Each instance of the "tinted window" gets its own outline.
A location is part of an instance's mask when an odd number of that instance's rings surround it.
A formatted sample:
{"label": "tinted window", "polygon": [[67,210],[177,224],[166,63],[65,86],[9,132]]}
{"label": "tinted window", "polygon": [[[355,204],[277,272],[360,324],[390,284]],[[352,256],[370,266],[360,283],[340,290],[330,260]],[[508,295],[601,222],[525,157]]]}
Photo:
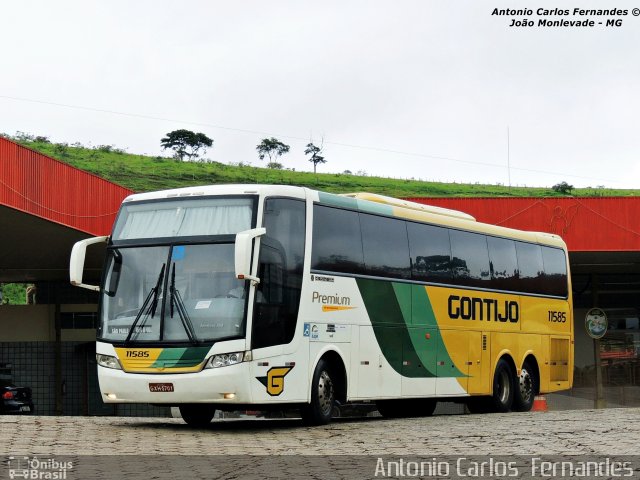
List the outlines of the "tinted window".
{"label": "tinted window", "polygon": [[454,279],[454,283],[461,285],[482,287],[486,288],[490,288],[490,273],[489,260],[486,237],[484,235],[475,233],[451,230],[450,236],[452,255],[452,263],[451,263]]}
{"label": "tinted window", "polygon": [[333,208],[319,205],[314,205],[314,220],[311,269],[360,274],[364,273],[362,244],[360,230],[359,216],[357,212]]}
{"label": "tinted window", "polygon": [[365,214],[360,214],[360,220],[365,269],[367,275],[407,279],[411,277],[408,241],[406,227],[406,222],[402,220]]}
{"label": "tinted window", "polygon": [[491,287],[500,290],[518,290],[519,287],[517,282],[518,274],[518,267],[515,242],[507,239],[492,237],[487,237],[487,241],[489,252],[490,265]]}
{"label": "tinted window", "polygon": [[305,232],[305,201],[289,199],[267,199],[265,203],[264,224],[267,234],[261,238],[258,275],[261,280],[256,293],[252,343],[254,348],[289,343],[294,335],[300,299],[303,268]]}
{"label": "tinted window", "polygon": [[544,293],[556,296],[567,296],[567,272],[565,255],[563,250],[549,247],[542,247],[542,252],[544,268],[544,284],[545,288]]}
{"label": "tinted window", "polygon": [[407,227],[409,240],[412,271],[412,278],[415,280],[437,282],[445,282],[450,281],[452,277],[451,264],[451,249],[448,229],[434,226],[407,222]]}
{"label": "tinted window", "polygon": [[520,291],[530,293],[542,293],[544,289],[544,278],[543,280],[544,269],[542,257],[542,250],[540,245],[532,244],[521,242],[515,242],[518,262]]}

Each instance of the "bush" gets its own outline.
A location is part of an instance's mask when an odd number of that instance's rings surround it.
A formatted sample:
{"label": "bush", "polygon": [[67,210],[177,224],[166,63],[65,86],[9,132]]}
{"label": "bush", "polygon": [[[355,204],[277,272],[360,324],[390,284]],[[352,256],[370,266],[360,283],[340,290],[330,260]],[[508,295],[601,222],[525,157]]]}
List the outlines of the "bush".
{"label": "bush", "polygon": [[572,190],[574,189],[574,186],[567,183],[567,182],[563,181],[563,182],[557,184],[553,186],[552,185],[552,190],[558,193],[564,194],[568,194],[570,195]]}
{"label": "bush", "polygon": [[282,164],[277,162],[270,162],[267,164],[267,168],[279,170],[281,170],[284,168]]}
{"label": "bush", "polygon": [[32,142],[36,139],[35,138],[34,136],[28,133],[20,131],[16,131],[16,133],[14,137],[15,140],[19,142]]}
{"label": "bush", "polygon": [[68,148],[69,147],[68,143],[55,143],[54,146],[53,150],[54,152],[62,157],[69,157]]}

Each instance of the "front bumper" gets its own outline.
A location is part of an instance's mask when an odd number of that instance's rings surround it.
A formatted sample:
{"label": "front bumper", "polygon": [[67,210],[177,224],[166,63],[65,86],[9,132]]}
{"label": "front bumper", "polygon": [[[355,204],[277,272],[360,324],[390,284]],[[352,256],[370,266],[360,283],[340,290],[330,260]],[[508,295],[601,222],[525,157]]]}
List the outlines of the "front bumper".
{"label": "front bumper", "polygon": [[5,414],[30,414],[34,413],[34,406],[32,401],[14,400],[3,400],[2,406],[0,410],[0,413]]}
{"label": "front bumper", "polygon": [[[107,403],[145,403],[175,405],[185,403],[203,403],[242,404],[251,403],[251,394],[249,384],[250,374],[250,366],[248,362],[212,369],[207,369],[194,373],[163,373],[159,374],[129,373],[119,370],[98,366],[98,378],[103,401]],[[170,384],[174,391],[151,391],[150,384]]]}

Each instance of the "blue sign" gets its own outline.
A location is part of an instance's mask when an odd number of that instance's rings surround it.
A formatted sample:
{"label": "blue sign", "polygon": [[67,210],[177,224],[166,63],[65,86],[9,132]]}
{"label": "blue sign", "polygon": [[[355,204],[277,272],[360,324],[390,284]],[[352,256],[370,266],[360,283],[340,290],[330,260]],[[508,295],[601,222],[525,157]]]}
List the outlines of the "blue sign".
{"label": "blue sign", "polygon": [[172,260],[175,261],[179,261],[184,259],[185,255],[185,246],[176,246],[173,248],[172,255]]}

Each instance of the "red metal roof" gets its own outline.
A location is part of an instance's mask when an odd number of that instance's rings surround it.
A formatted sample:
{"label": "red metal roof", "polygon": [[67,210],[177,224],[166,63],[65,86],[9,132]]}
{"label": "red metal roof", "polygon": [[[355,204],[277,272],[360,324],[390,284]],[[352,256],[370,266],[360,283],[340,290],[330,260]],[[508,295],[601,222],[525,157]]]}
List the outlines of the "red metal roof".
{"label": "red metal roof", "polygon": [[518,229],[554,233],[560,235],[566,242],[570,251],[640,251],[640,197],[555,197],[553,198],[407,198],[411,201],[463,211],[475,217],[478,221]]}
{"label": "red metal roof", "polygon": [[[471,214],[479,221],[519,229],[555,233],[563,237],[571,251],[640,251],[640,197],[556,197],[552,198],[408,198],[413,201],[462,211]],[[5,206],[94,235],[109,235],[117,211],[123,199],[134,192],[0,137],[0,206]]]}
{"label": "red metal roof", "polygon": [[127,189],[0,137],[0,206],[6,206],[94,235],[105,235],[109,234],[118,209],[123,199],[133,192]]}

